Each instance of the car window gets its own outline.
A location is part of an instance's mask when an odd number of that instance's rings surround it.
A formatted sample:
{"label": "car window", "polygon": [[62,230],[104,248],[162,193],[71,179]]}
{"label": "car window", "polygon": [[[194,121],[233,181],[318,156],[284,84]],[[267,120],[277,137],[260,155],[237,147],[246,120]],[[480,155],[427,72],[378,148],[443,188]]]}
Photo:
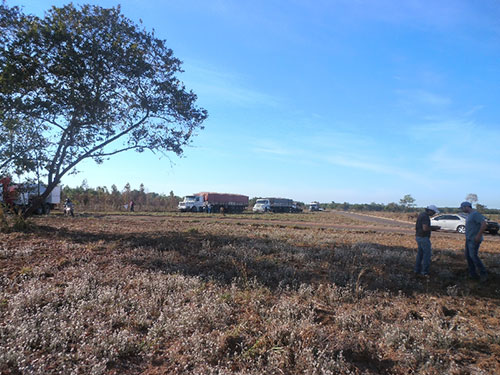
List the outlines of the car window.
{"label": "car window", "polygon": [[462,220],[466,219],[462,217],[457,215],[439,215],[441,216],[437,216],[433,218],[431,219],[433,220]]}

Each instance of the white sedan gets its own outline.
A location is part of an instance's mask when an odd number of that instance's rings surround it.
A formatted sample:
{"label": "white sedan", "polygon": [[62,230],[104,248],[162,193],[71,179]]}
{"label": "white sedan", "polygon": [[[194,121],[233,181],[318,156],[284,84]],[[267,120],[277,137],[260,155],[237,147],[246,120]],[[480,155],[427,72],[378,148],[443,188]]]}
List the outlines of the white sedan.
{"label": "white sedan", "polygon": [[465,233],[465,226],[466,218],[462,216],[454,214],[442,214],[444,215],[439,215],[435,217],[431,218],[431,227],[437,227],[441,230],[455,231],[459,233]]}

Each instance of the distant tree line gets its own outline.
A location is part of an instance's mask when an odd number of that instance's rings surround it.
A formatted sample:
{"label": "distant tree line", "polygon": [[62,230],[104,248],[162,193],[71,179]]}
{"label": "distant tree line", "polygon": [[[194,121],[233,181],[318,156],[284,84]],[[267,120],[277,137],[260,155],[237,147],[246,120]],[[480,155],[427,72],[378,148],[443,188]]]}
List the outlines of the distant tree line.
{"label": "distant tree line", "polygon": [[[157,212],[170,211],[176,211],[178,204],[182,199],[171,191],[168,195],[151,192],[146,192],[145,184],[140,184],[139,189],[132,189],[128,182],[120,191],[114,183],[109,190],[106,186],[99,186],[95,188],[89,187],[85,179],[80,186],[73,188],[66,186],[62,189],[61,196],[62,203],[67,198],[71,199],[73,203],[77,205],[77,209],[88,211],[125,211],[129,209],[130,202],[133,201],[135,206],[135,211]],[[418,207],[414,204],[415,200],[409,195],[405,195],[398,203],[392,202],[387,204],[379,203],[351,203],[345,202],[341,203],[333,201],[330,203],[321,203],[320,206],[325,209],[352,211],[404,212],[413,213],[423,210],[423,207]],[[485,214],[500,214],[500,209],[490,209],[485,206],[478,203],[476,197],[475,204],[478,211]],[[457,207],[439,207],[442,212],[453,213],[458,213],[462,211]],[[254,197],[249,200],[249,208],[253,207],[256,201],[260,197]],[[299,207],[306,210],[308,206],[303,202],[296,202]]]}
{"label": "distant tree line", "polygon": [[[421,211],[425,208],[422,207],[418,207],[412,204],[411,205],[393,202],[386,204],[373,203],[353,204],[347,202],[339,203],[333,201],[330,203],[323,203],[319,205],[326,209],[342,210],[347,211],[372,211],[403,212],[407,212],[409,213]],[[476,202],[476,209],[480,212],[486,214],[500,214],[500,209],[491,209]],[[456,207],[439,207],[441,212],[452,213],[459,213],[462,211],[458,206],[460,201]]]}
{"label": "distant tree line", "polygon": [[125,211],[129,209],[130,202],[133,201],[135,206],[135,211],[145,211],[152,212],[173,211],[177,209],[177,206],[181,198],[177,196],[171,191],[168,195],[151,192],[146,192],[145,184],[140,185],[139,189],[132,189],[128,182],[121,191],[114,183],[109,190],[106,186],[99,186],[96,188],[89,187],[85,179],[80,186],[73,188],[68,186],[64,186],[61,193],[61,203],[68,197],[76,206],[77,210],[94,211]]}

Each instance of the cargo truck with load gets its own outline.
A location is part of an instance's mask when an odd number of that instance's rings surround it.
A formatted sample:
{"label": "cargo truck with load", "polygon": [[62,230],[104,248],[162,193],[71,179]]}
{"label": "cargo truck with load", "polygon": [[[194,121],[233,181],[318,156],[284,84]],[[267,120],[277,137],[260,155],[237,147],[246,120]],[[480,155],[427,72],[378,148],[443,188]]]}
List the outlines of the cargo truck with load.
{"label": "cargo truck with load", "polygon": [[302,211],[292,199],[280,198],[258,198],[253,208],[253,212],[272,212],[276,213],[283,212],[290,212],[288,213],[300,212]]}
{"label": "cargo truck with load", "polygon": [[178,205],[178,210],[182,212],[211,212],[215,213],[223,211],[227,213],[240,213],[244,211],[248,205],[249,200],[248,196],[236,194],[215,193],[209,192],[203,192],[184,197]]}

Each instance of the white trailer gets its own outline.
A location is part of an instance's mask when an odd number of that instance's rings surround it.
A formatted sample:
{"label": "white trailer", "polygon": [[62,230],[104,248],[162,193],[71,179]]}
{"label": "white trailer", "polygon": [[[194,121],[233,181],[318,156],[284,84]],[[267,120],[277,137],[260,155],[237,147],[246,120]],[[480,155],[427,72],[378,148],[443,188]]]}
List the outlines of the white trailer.
{"label": "white trailer", "polygon": [[[46,191],[46,187],[42,185],[17,185],[16,188],[17,192],[17,196],[14,201],[14,205],[23,208],[30,206],[32,201],[38,196],[42,195]],[[52,190],[43,203],[35,212],[37,214],[49,214],[51,210],[56,208],[60,204],[61,194],[61,187],[58,185]]]}
{"label": "white trailer", "polygon": [[297,206],[297,205],[292,199],[280,198],[262,198],[258,199],[253,207],[253,212],[272,212],[276,213],[283,212],[288,212],[292,213],[302,211]]}

